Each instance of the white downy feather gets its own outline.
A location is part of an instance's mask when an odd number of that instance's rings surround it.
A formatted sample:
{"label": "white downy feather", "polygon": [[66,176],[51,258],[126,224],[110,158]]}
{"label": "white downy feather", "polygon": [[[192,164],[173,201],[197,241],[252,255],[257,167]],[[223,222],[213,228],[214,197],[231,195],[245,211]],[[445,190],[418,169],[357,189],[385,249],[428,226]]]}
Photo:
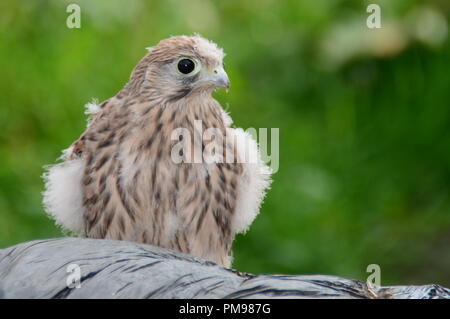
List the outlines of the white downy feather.
{"label": "white downy feather", "polygon": [[[46,166],[46,172],[42,175],[45,182],[45,190],[43,193],[43,201],[44,207],[48,215],[55,220],[56,224],[64,229],[69,231],[77,235],[82,235],[84,230],[84,225],[83,214],[81,181],[84,168],[84,163],[82,159],[68,160],[67,158],[65,161],[57,164]],[[71,148],[63,152],[70,155]]]}
{"label": "white downy feather", "polygon": [[240,128],[232,128],[227,130],[235,139],[238,155],[243,166],[243,175],[240,179],[238,184],[237,191],[236,210],[233,218],[231,227],[234,233],[241,233],[247,230],[259,212],[260,207],[267,190],[271,183],[271,170],[262,160],[259,152],[257,143],[249,133]]}
{"label": "white downy feather", "polygon": [[[44,207],[48,215],[55,220],[56,224],[64,229],[76,235],[83,235],[84,231],[84,221],[83,217],[84,211],[82,203],[82,188],[81,184],[84,168],[84,163],[83,159],[76,159],[70,160],[69,157],[72,152],[72,147],[63,151],[63,155],[59,159],[63,162],[46,166],[43,176],[45,184],[45,190],[43,193],[43,201]],[[89,126],[93,116],[99,112],[100,108],[96,99],[94,99],[85,105],[85,114],[88,114],[87,125]]]}

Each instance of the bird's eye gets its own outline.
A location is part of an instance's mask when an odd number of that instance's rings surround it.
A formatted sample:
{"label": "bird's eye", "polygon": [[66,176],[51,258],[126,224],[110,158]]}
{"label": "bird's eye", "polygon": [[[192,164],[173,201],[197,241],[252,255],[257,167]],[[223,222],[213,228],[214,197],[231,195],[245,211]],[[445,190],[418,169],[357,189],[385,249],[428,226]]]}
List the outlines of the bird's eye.
{"label": "bird's eye", "polygon": [[186,58],[181,58],[183,59],[179,60],[177,67],[180,73],[187,75],[193,72],[196,68],[196,64],[192,59]]}

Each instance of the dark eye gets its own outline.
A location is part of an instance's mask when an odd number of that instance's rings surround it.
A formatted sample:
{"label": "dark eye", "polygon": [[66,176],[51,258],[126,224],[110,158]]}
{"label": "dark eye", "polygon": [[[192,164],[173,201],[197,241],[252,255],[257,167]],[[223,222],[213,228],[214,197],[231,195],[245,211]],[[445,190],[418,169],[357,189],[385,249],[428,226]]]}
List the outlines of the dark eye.
{"label": "dark eye", "polygon": [[178,69],[181,73],[186,74],[188,74],[195,70],[195,63],[191,59],[183,58],[185,59],[181,59],[178,63]]}

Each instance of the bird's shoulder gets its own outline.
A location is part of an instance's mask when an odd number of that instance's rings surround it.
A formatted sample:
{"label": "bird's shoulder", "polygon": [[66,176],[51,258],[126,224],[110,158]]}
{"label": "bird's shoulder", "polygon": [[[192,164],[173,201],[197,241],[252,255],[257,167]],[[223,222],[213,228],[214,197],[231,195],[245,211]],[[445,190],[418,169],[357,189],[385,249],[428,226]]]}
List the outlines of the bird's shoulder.
{"label": "bird's shoulder", "polygon": [[113,105],[118,103],[117,99],[113,97],[106,100],[101,103],[92,102],[85,104],[85,112],[88,116],[86,129],[82,133],[72,144],[66,157],[70,160],[76,159],[83,158],[86,151],[87,144],[90,142],[96,142],[101,138],[97,133],[103,129],[104,131],[110,126],[108,122],[109,115],[112,113]]}
{"label": "bird's shoulder", "polygon": [[127,137],[134,128],[143,126],[144,119],[150,116],[154,116],[155,110],[159,110],[158,101],[149,98],[143,99],[136,97],[129,96],[125,97],[119,94],[106,100],[99,104],[95,103],[87,103],[85,113],[89,115],[86,130],[71,144],[71,150],[68,155],[68,159],[84,158],[89,151],[94,151],[99,147],[101,148],[109,146],[116,141],[121,141]]}

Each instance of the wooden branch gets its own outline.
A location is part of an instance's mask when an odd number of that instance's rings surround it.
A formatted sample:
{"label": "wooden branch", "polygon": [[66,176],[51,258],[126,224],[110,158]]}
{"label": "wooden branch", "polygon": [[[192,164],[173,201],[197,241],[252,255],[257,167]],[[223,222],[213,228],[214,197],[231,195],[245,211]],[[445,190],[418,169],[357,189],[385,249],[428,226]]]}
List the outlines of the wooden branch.
{"label": "wooden branch", "polygon": [[[99,240],[80,238],[57,238],[23,243],[0,251],[0,298],[7,298],[450,298],[450,290],[439,285],[382,287],[370,289],[364,282],[334,276],[318,275],[258,275],[246,274],[223,268],[211,262],[173,251],[153,246],[123,241]],[[79,288],[68,288],[68,277],[74,274],[67,271],[70,264],[78,264],[81,276]]]}

